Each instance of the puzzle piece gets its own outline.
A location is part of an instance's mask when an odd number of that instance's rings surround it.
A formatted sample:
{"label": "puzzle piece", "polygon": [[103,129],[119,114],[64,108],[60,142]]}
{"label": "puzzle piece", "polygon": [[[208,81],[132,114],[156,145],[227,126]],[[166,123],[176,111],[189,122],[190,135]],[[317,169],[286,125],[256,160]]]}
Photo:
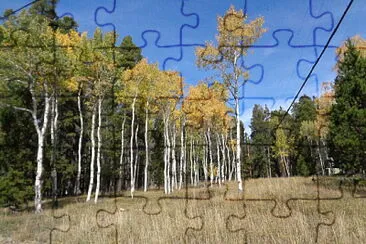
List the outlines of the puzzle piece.
{"label": "puzzle piece", "polygon": [[[202,218],[203,224],[201,228],[197,230],[189,230],[187,237],[190,243],[220,243],[229,241],[237,243],[270,243],[274,242],[289,243],[314,243],[319,240],[318,233],[323,230],[324,226],[330,226],[334,224],[334,215],[330,212],[322,212],[317,201],[305,199],[304,200],[292,199],[285,203],[290,207],[290,211],[287,215],[279,216],[273,216],[273,211],[275,210],[277,202],[270,199],[258,201],[254,199],[245,199],[235,190],[237,186],[233,186],[229,191],[227,183],[226,188],[216,189],[215,193],[220,193],[214,196],[208,201],[189,201],[189,211],[195,215]],[[302,232],[305,228],[306,232]]]}
{"label": "puzzle piece", "polygon": [[[42,223],[41,229],[45,232],[48,232],[48,237],[47,242],[52,243],[62,243],[65,238],[66,233],[70,231],[71,225],[71,216],[64,211],[62,210],[53,209],[51,210],[46,210],[41,214],[39,222]],[[45,240],[37,240],[40,241],[47,241]]]}
{"label": "puzzle piece", "polygon": [[[162,53],[163,59],[159,59],[162,64],[164,70],[166,70],[166,63],[170,60],[178,62],[183,59],[183,46],[194,46],[197,44],[187,44],[183,43],[183,33],[186,28],[196,29],[199,24],[199,18],[197,14],[193,13],[186,13],[184,9],[185,4],[185,0],[175,1],[168,1],[157,8],[153,1],[148,1],[137,3],[125,3],[127,6],[120,7],[118,2],[114,0],[111,4],[113,8],[99,7],[95,10],[95,20],[97,25],[102,28],[107,27],[113,30],[116,30],[123,35],[141,36],[141,40],[135,40],[137,44],[140,48],[145,49],[150,41],[147,40],[149,36],[154,35],[153,43]],[[184,24],[180,24],[173,30],[180,30],[175,36],[171,31],[171,27],[167,27],[161,23],[161,19],[156,18],[160,23],[144,23],[139,20],[135,20],[140,23],[141,29],[134,29],[128,30],[125,25],[122,29],[112,23],[107,21],[100,16],[103,11],[109,14],[117,14],[122,17],[122,22],[127,23],[137,15],[131,15],[130,11],[125,11],[131,9],[128,4],[134,5],[137,9],[142,5],[146,7],[146,5],[151,5],[150,10],[157,11],[157,15],[164,16],[168,13],[175,13],[170,10],[177,10],[173,18],[178,19],[183,17],[182,21],[176,21]],[[186,24],[186,18],[192,18],[194,19],[193,24]],[[172,56],[172,50],[179,52],[177,57]],[[160,34],[163,32],[169,32],[169,36]],[[122,14],[118,13],[122,10]],[[132,12],[134,14],[139,11]],[[149,13],[154,15],[154,12]],[[168,11],[164,8],[170,9]],[[165,51],[166,55],[163,55]],[[103,19],[103,21],[99,20]]]}
{"label": "puzzle piece", "polygon": [[[280,45],[279,39],[277,37],[277,33],[284,32],[290,32],[291,34],[287,45],[291,48],[297,48],[308,49],[313,47],[313,45],[301,45],[291,44],[294,37],[294,30],[290,29],[277,29],[272,32],[273,39],[276,40],[276,44],[266,44],[262,45],[262,44],[252,46],[253,49],[259,49],[272,48],[276,47]],[[257,96],[251,97],[248,96],[248,99],[257,100],[270,100],[275,101],[276,98],[269,96],[258,96],[258,89],[254,87],[249,86],[249,94],[256,94]],[[247,70],[255,67],[260,68],[261,72],[260,78],[257,81],[249,80],[249,83],[257,84],[263,81],[264,71],[264,64],[257,64],[252,66],[246,67],[243,63],[242,59],[242,67]],[[240,99],[243,104],[246,97],[243,89]],[[311,13],[311,18],[315,19],[319,19],[327,14],[324,14],[320,16],[316,16]],[[293,96],[285,95],[285,104],[288,100],[293,99]],[[233,14],[228,16],[227,18],[234,18],[238,17]],[[238,28],[228,29],[232,32],[234,31],[238,31]],[[240,115],[243,115],[245,109],[240,110]],[[218,60],[212,61],[218,63],[222,61],[220,58]],[[310,7],[312,7],[312,1],[309,2]],[[247,1],[245,1],[245,7],[247,7]],[[219,46],[219,51],[223,48]],[[252,92],[253,88],[257,91]],[[241,47],[245,48],[245,44]],[[298,60],[296,58],[293,63]],[[321,30],[321,27],[317,28]],[[290,91],[287,88],[286,91]],[[246,85],[247,88],[249,84]],[[244,89],[244,86],[241,88]],[[272,107],[273,105],[275,102],[273,102]],[[225,18],[224,21],[225,23]]]}
{"label": "puzzle piece", "polygon": [[[333,211],[336,215],[335,223],[332,227],[332,242],[347,243],[359,243],[363,241],[366,237],[365,233],[366,223],[366,217],[363,211],[366,205],[366,189],[364,180],[356,180],[344,179],[338,188],[338,192],[342,194],[342,198],[337,201],[327,200],[321,202]],[[329,239],[329,233],[328,232],[328,236],[324,235]],[[324,238],[321,234],[319,237]]]}
{"label": "puzzle piece", "polygon": [[236,232],[243,231],[245,234],[245,243],[270,243],[274,242],[285,243],[313,243],[317,242],[324,243],[318,239],[318,233],[324,231],[322,226],[331,226],[334,222],[334,216],[330,214],[320,212],[315,201],[311,201],[299,200],[297,201],[292,201],[288,204],[291,206],[291,214],[285,218],[277,218],[268,210],[273,208],[271,202],[261,201],[257,201],[245,202],[245,215],[231,215],[227,220],[227,228],[232,232]]}
{"label": "puzzle piece", "polygon": [[[184,195],[184,191],[174,196],[156,197],[156,192],[150,191],[142,195],[135,194],[133,198],[127,197],[115,198],[115,207],[114,211],[110,211],[102,209],[98,210],[96,214],[96,219],[98,227],[102,229],[113,228],[112,235],[112,240],[116,243],[122,243],[126,242],[130,243],[139,242],[159,243],[163,242],[186,243],[186,233],[190,230],[198,230],[202,224],[199,216],[191,216],[187,211],[187,203],[188,199],[193,200],[199,200],[210,199],[206,191],[196,193],[192,192],[188,195]],[[135,239],[137,235],[139,239]]]}
{"label": "puzzle piece", "polygon": [[220,243],[228,240],[239,243],[266,243],[270,242],[293,243],[309,243],[322,242],[318,234],[324,232],[324,227],[328,227],[333,225],[335,220],[333,212],[325,212],[321,210],[320,202],[320,198],[316,199],[307,198],[299,199],[292,198],[285,202],[290,212],[280,215],[274,215],[278,201],[271,199],[247,199],[240,193],[236,190],[236,186],[230,187],[226,184],[226,190],[221,189],[219,192],[224,193],[213,197],[208,202],[198,201],[193,204],[190,209],[195,215],[201,216],[204,224],[201,229],[195,231],[190,240],[193,243],[200,243],[204,242],[215,243]]}
{"label": "puzzle piece", "polygon": [[243,204],[242,199],[233,198],[228,202],[226,198],[227,188],[223,187],[212,192],[210,198],[203,200],[192,199],[188,200],[187,211],[195,216],[199,217],[202,221],[200,228],[193,228],[190,226],[187,230],[186,235],[188,243],[224,243],[229,240],[236,243],[244,243],[245,237],[245,233],[242,231],[231,231],[227,229],[228,219],[227,213],[232,213],[232,215],[237,216],[244,214]]}
{"label": "puzzle piece", "polygon": [[[61,219],[62,221],[62,225],[59,224],[51,229],[50,228],[50,233],[49,237],[50,243],[54,243],[53,238],[55,232],[64,233],[68,232],[70,230],[70,226],[71,218],[70,216],[66,214],[61,214],[63,215],[53,215],[53,220],[59,222]],[[64,223],[67,222],[67,224]],[[61,227],[58,227],[59,226]]]}
{"label": "puzzle piece", "polygon": [[[325,201],[330,202],[337,201],[343,198],[343,191],[341,191],[341,182],[338,188],[340,190],[329,192],[329,190],[319,186],[319,179],[315,178],[316,184],[310,183],[310,179],[304,180],[304,186],[302,190],[297,188],[292,191],[291,186],[289,185],[289,189],[284,189],[285,185],[279,181],[286,180],[291,185],[291,181],[288,179],[280,179],[270,178],[271,182],[263,185],[268,185],[270,190],[266,191],[260,190],[263,195],[254,197],[255,193],[258,189],[251,184],[250,180],[246,182],[246,186],[243,193],[239,193],[236,191],[228,192],[234,195],[234,199],[241,199],[246,204],[264,204],[268,207],[271,206],[267,214],[271,214],[275,221],[282,222],[286,220],[296,219],[297,209],[293,208],[293,204],[303,203],[309,205],[309,209],[316,207],[316,215],[319,217],[315,223],[314,231],[312,236],[316,236],[314,242],[318,241],[319,230],[323,226],[330,226],[334,224],[334,220],[335,212],[329,211],[323,211],[321,206]],[[244,219],[244,217],[239,215],[231,215],[237,219]],[[333,216],[331,221],[325,221],[322,217],[331,218],[328,216]],[[290,197],[283,196],[285,191]],[[280,188],[277,189],[276,183]]]}
{"label": "puzzle piece", "polygon": [[[305,80],[309,70],[311,69],[309,68],[315,64],[315,60],[319,57],[319,52],[318,50],[323,46],[318,44],[318,35],[319,31],[323,31],[326,32],[331,33],[334,27],[334,17],[332,12],[326,11],[323,12],[316,15],[314,13],[315,10],[313,6],[313,0],[309,0],[309,13],[311,17],[315,19],[319,19],[323,17],[324,16],[329,16],[330,22],[330,26],[327,28],[316,26],[313,30],[312,37],[313,35],[313,48],[315,59],[311,60],[310,59],[302,58],[297,61],[296,68],[296,72],[299,79]],[[317,96],[319,96],[319,79],[317,74],[313,73],[310,77],[313,81],[314,82],[315,92],[312,92]],[[301,68],[304,64],[308,66],[310,66],[305,70],[308,72],[302,72],[302,68]],[[329,45],[328,48],[331,49],[337,48],[337,46]]]}

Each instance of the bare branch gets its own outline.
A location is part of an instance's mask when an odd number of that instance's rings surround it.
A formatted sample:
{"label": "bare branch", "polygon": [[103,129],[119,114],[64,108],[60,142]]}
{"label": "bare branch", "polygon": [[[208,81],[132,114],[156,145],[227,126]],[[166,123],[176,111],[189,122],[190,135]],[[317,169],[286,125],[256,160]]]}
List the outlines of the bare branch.
{"label": "bare branch", "polygon": [[16,110],[28,112],[32,115],[33,115],[33,111],[32,111],[29,109],[25,108],[12,105],[3,103],[0,103],[0,106],[3,106],[12,108]]}

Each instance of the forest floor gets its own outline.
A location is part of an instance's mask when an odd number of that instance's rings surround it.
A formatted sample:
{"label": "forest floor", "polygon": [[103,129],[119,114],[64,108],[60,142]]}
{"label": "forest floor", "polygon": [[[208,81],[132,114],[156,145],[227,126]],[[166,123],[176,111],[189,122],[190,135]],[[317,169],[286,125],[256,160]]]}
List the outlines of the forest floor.
{"label": "forest floor", "polygon": [[[13,213],[3,210],[0,216],[0,243],[150,243],[316,243],[363,243],[366,239],[366,207],[365,188],[358,187],[352,195],[352,185],[348,183],[339,188],[337,179],[327,177],[318,179],[321,187],[317,187],[317,181],[311,178],[293,177],[289,178],[253,179],[245,181],[244,194],[238,194],[237,185],[233,182],[219,186],[190,188],[176,191],[169,195],[157,190],[146,192],[136,191],[132,200],[128,192],[117,198],[104,197],[99,199],[97,205],[92,201],[85,204],[85,197],[72,197],[60,199],[60,208],[56,210],[46,209],[42,214],[36,215],[30,212]],[[53,218],[54,216],[66,215],[62,218]],[[318,195],[321,200],[317,200]]]}

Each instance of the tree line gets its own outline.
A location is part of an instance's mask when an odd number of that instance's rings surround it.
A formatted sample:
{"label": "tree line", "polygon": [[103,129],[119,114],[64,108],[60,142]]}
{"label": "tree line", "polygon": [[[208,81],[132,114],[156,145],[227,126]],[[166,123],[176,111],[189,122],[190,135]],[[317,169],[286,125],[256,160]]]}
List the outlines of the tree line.
{"label": "tree line", "polygon": [[163,188],[166,195],[187,185],[198,186],[203,183],[212,185],[234,180],[238,183],[238,189],[243,190],[242,178],[326,174],[326,168],[339,167],[350,173],[361,173],[365,168],[365,68],[364,41],[361,37],[352,39],[338,49],[337,77],[335,81],[322,84],[322,95],[315,99],[304,95],[294,105],[289,115],[282,108],[271,111],[266,106],[254,105],[249,134],[244,131],[244,124],[239,120],[240,104],[239,88],[248,81],[248,73],[240,65],[239,59],[246,55],[250,46],[266,31],[263,27],[264,19],[258,18],[249,23],[241,10],[230,7],[223,17],[218,17],[218,34],[215,42],[207,42],[204,47],[196,49],[197,68],[213,71],[213,75],[194,85],[188,86],[178,71],[162,71],[157,64],[148,62],[130,36],[123,37],[120,43],[116,32],[103,33],[99,28],[91,35],[79,32],[76,21],[69,17],[58,18],[51,3],[45,0],[36,3],[16,16],[10,10],[5,12],[6,19],[0,27],[0,91],[2,96],[0,102],[0,203],[5,206],[19,207],[33,198],[36,212],[42,212],[42,198],[53,198],[57,204],[57,197],[85,194],[85,200],[97,203],[99,195],[128,190],[132,197],[136,189]]}

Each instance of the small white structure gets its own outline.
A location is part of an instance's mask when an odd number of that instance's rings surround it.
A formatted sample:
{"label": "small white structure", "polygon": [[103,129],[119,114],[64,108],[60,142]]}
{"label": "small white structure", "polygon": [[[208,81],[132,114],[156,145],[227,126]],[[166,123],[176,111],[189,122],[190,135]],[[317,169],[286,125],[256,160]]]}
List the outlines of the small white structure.
{"label": "small white structure", "polygon": [[340,168],[326,168],[327,175],[331,176],[329,175],[335,175],[341,173],[341,172]]}

